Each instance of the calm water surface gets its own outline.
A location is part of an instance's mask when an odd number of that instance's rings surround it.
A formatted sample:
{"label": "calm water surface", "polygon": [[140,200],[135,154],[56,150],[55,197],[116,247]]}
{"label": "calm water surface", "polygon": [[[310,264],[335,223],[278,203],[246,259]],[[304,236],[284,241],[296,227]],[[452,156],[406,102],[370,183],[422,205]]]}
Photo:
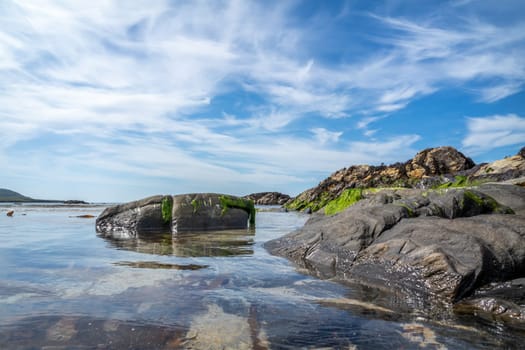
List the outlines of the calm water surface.
{"label": "calm water surface", "polygon": [[[268,254],[261,244],[303,225],[307,217],[299,213],[259,212],[255,231],[237,231],[185,236],[175,239],[168,235],[129,241],[112,241],[96,236],[95,219],[76,217],[85,214],[96,216],[103,210],[103,206],[2,205],[0,209],[0,349],[284,349],[291,348],[382,349],[469,349],[520,348],[525,342],[524,334],[491,324],[486,326],[470,319],[433,321],[408,309],[402,311],[389,309],[392,301],[376,290],[319,280],[302,273],[286,260]],[[5,215],[8,209],[14,209],[16,214],[12,218]]]}

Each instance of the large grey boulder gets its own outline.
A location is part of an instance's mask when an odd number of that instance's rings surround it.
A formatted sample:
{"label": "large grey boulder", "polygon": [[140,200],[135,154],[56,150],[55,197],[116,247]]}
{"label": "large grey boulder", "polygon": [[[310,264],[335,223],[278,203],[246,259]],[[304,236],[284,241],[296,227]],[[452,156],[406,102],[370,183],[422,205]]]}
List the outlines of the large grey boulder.
{"label": "large grey boulder", "polygon": [[172,225],[172,233],[194,231],[222,230],[231,229],[242,229],[246,228],[250,214],[254,217],[255,213],[252,201],[238,197],[216,194],[186,194],[182,195],[173,196]]}
{"label": "large grey boulder", "polygon": [[170,221],[162,218],[162,201],[170,201],[170,196],[166,196],[158,195],[127,203],[106,208],[96,219],[96,228],[98,233],[104,235],[119,239],[123,239],[136,237],[138,232],[144,233],[165,232],[170,231]]}
{"label": "large grey boulder", "polygon": [[220,194],[200,193],[169,196],[155,196],[107,208],[100,215],[96,221],[97,232],[101,235],[118,239],[123,239],[136,237],[140,234],[164,233],[169,232],[176,234],[181,232],[235,229],[246,229],[249,223],[254,226],[255,212],[253,202],[239,197]]}
{"label": "large grey boulder", "polygon": [[[266,247],[272,253],[286,257],[317,275],[355,281],[424,298],[448,302],[454,302],[471,293],[478,287],[488,282],[525,276],[525,217],[513,214],[513,209],[520,210],[525,204],[525,189],[516,186],[502,185],[491,185],[486,187],[432,191],[414,190],[382,191],[333,216],[314,214],[304,227],[283,237],[266,243]],[[496,193],[509,207],[499,203],[487,193]]]}

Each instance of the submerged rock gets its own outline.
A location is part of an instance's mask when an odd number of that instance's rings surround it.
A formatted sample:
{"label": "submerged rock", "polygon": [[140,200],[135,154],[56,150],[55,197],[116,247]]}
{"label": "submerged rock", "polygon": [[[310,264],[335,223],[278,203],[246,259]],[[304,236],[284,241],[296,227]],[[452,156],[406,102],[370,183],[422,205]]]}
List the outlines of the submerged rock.
{"label": "submerged rock", "polygon": [[180,232],[237,229],[247,228],[249,219],[251,226],[255,221],[255,211],[253,202],[237,197],[219,194],[185,194],[172,196],[155,196],[128,203],[106,208],[96,220],[96,227],[99,234],[116,238],[126,238],[135,237],[140,233],[156,233],[169,232],[176,234]]}
{"label": "submerged rock", "polygon": [[[525,203],[525,189],[510,185],[491,185],[485,187],[428,191],[411,189],[381,191],[364,199],[342,212],[333,216],[314,214],[304,227],[279,239],[267,242],[265,246],[274,254],[287,257],[318,275],[356,281],[426,299],[450,303],[469,295],[477,288],[489,282],[510,279],[525,276],[525,216],[513,215],[514,209],[520,213]],[[496,193],[502,204],[488,194]]]}
{"label": "submerged rock", "polygon": [[260,327],[255,317],[245,318],[237,315],[227,313],[218,305],[213,304],[208,306],[207,312],[194,318],[186,337],[185,348],[194,349],[207,349],[211,350],[216,349],[269,349],[271,344],[269,342],[265,330]]}

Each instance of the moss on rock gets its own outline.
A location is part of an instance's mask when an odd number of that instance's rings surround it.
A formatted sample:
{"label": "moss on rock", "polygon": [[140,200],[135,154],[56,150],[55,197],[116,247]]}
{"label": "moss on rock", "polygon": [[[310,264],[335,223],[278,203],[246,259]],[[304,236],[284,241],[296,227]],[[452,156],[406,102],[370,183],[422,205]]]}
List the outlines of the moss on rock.
{"label": "moss on rock", "polygon": [[508,214],[514,214],[514,212],[511,208],[504,206],[500,204],[490,196],[481,196],[476,193],[472,191],[464,191],[464,197],[470,201],[474,203],[479,207],[482,208],[483,212],[491,213]]}
{"label": "moss on rock", "polygon": [[171,196],[166,196],[162,199],[161,204],[161,208],[162,218],[165,224],[169,224],[170,223],[172,219],[173,199]]}
{"label": "moss on rock", "polygon": [[286,209],[295,210],[299,211],[307,209],[311,209],[312,212],[315,212],[322,208],[332,200],[332,195],[328,192],[324,192],[319,196],[318,196],[312,200],[305,199],[304,196],[300,196],[296,197],[293,201],[285,205]]}
{"label": "moss on rock", "polygon": [[250,200],[241,198],[237,198],[225,195],[221,195],[219,198],[221,204],[222,210],[222,214],[225,214],[229,208],[235,208],[243,210],[249,215],[249,220],[250,226],[255,226],[255,220],[256,212],[253,200]]}
{"label": "moss on rock", "polygon": [[324,208],[326,215],[333,215],[344,210],[357,202],[363,198],[362,193],[362,189],[358,188],[354,188],[352,189],[348,189],[342,192],[342,194],[337,198],[329,202]]}

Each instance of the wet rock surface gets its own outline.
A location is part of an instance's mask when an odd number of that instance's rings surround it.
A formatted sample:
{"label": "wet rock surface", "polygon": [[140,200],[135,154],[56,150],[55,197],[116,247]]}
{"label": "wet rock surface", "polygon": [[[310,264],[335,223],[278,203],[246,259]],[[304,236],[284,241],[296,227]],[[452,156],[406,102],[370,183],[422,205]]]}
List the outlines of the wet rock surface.
{"label": "wet rock surface", "polygon": [[116,238],[129,238],[137,235],[138,232],[160,232],[170,230],[169,224],[163,220],[161,209],[162,200],[168,197],[158,195],[127,203],[106,208],[97,218],[96,223],[96,228],[98,233],[104,235],[112,236]]}
{"label": "wet rock surface", "polygon": [[236,197],[222,194],[196,193],[171,196],[154,196],[105,209],[96,220],[97,231],[100,235],[120,239],[136,238],[139,234],[145,235],[170,232],[174,234],[182,232],[239,229],[246,229],[250,218],[250,224],[254,223],[255,210],[251,201]]}
{"label": "wet rock surface", "polygon": [[[488,283],[522,277],[525,273],[525,217],[521,215],[525,201],[525,189],[517,186],[492,184],[473,188],[428,191],[412,189],[379,191],[342,212],[333,216],[326,216],[321,213],[314,213],[304,227],[281,238],[267,242],[265,246],[272,253],[288,258],[319,276],[359,282],[430,302],[451,304],[471,295],[480,287]],[[500,202],[489,195],[499,198]]]}
{"label": "wet rock surface", "polygon": [[491,283],[479,289],[470,297],[463,300],[454,306],[455,311],[459,314],[473,315],[487,320],[501,322],[525,330],[525,278],[521,278],[504,282]]}

